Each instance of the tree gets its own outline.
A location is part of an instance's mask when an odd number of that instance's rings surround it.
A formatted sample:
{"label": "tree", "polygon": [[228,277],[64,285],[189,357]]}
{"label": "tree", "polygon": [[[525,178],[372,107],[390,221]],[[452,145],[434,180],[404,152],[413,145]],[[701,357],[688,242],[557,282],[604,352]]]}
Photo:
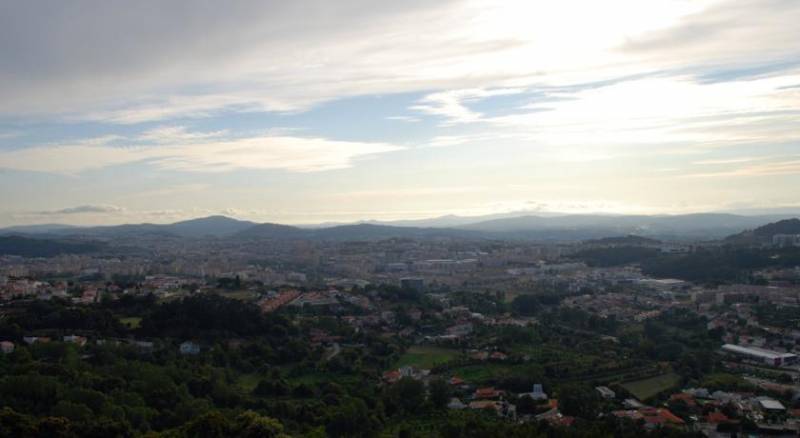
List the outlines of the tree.
{"label": "tree", "polygon": [[429,395],[429,400],[434,407],[438,409],[442,409],[446,407],[451,396],[451,392],[448,383],[441,379],[435,379],[430,382],[428,387]]}
{"label": "tree", "polygon": [[394,384],[389,390],[389,398],[394,405],[398,407],[403,411],[407,413],[414,413],[418,411],[425,400],[425,388],[423,383],[417,380],[408,377],[404,377]]}
{"label": "tree", "polygon": [[33,437],[36,435],[36,427],[34,422],[30,417],[20,414],[8,407],[4,407],[0,412],[0,438]]}
{"label": "tree", "polygon": [[83,404],[70,402],[70,401],[63,400],[58,402],[52,410],[52,414],[57,417],[63,417],[78,422],[87,422],[93,417],[92,412],[87,406]]}
{"label": "tree", "polygon": [[246,411],[235,418],[231,431],[231,436],[246,438],[274,438],[283,436],[283,426],[278,420],[268,417],[260,415],[252,411]]}
{"label": "tree", "polygon": [[187,436],[202,438],[224,438],[229,436],[230,422],[218,411],[212,411],[200,417],[199,417],[187,425],[185,429]]}
{"label": "tree", "polygon": [[354,436],[369,436],[377,427],[377,421],[370,416],[368,408],[362,399],[349,397],[342,401],[328,421],[326,426],[326,430],[329,435],[335,437],[345,436],[349,437]]}
{"label": "tree", "polygon": [[589,419],[596,418],[598,407],[601,402],[599,395],[590,386],[573,383],[564,385],[558,390],[560,410],[566,415],[574,416]]}

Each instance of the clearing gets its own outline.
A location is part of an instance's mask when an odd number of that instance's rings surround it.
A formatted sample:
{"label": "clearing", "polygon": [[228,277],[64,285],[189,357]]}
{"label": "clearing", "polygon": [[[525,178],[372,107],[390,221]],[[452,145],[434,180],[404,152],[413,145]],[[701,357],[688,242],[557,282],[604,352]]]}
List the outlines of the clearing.
{"label": "clearing", "polygon": [[413,366],[419,368],[428,369],[445,363],[455,358],[460,354],[458,350],[432,346],[412,346],[402,355],[396,364],[397,368],[405,366]]}
{"label": "clearing", "polygon": [[665,390],[675,387],[680,381],[680,376],[673,372],[644,379],[625,382],[621,386],[633,394],[638,399],[643,401],[652,397]]}

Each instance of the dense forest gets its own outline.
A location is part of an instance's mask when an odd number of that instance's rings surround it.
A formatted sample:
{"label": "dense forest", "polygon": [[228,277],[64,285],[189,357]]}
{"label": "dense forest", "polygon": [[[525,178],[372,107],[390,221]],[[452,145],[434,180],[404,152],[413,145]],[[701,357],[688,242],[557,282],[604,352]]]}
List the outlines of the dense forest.
{"label": "dense forest", "polygon": [[50,257],[62,254],[84,254],[98,251],[103,248],[103,244],[95,242],[32,238],[10,235],[12,236],[0,236],[0,255],[13,255],[25,257]]}
{"label": "dense forest", "polygon": [[691,252],[679,254],[662,254],[656,249],[633,246],[588,249],[577,253],[574,257],[592,266],[608,267],[636,263],[641,265],[644,274],[660,278],[674,278],[706,284],[742,282],[748,282],[754,270],[769,268],[795,267],[800,263],[800,248],[753,248],[730,246],[699,248]]}

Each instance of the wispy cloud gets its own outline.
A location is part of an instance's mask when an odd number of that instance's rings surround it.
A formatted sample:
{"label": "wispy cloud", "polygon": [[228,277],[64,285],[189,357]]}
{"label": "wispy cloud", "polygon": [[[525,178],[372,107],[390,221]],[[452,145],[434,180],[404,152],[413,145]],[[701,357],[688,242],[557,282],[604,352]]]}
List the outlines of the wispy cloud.
{"label": "wispy cloud", "polygon": [[56,210],[52,210],[32,212],[31,214],[37,216],[60,216],[86,214],[111,214],[120,213],[126,211],[121,207],[110,205],[80,205],[82,206],[70,207]]}
{"label": "wispy cloud", "polygon": [[701,160],[692,162],[691,164],[696,165],[718,165],[737,164],[756,161],[763,160],[770,157],[739,157],[737,158],[717,159]]}
{"label": "wispy cloud", "polygon": [[684,178],[711,178],[734,177],[753,177],[783,175],[796,175],[800,176],[800,160],[791,160],[774,162],[747,166],[726,170],[714,172],[694,173],[683,175]]}
{"label": "wispy cloud", "polygon": [[223,139],[218,133],[191,133],[181,128],[160,128],[144,134],[139,140],[155,141],[158,145],[144,145],[134,139],[129,146],[108,146],[103,143],[96,144],[93,140],[60,145],[45,145],[9,151],[0,151],[0,168],[28,171],[71,174],[125,164],[144,162],[161,169],[194,172],[222,172],[240,169],[267,170],[282,170],[296,172],[312,172],[346,168],[372,155],[400,150],[401,147],[385,143],[352,142],[310,137],[264,136]]}
{"label": "wispy cloud", "polygon": [[[411,107],[424,113],[444,117],[449,125],[482,123],[484,135],[523,137],[536,144],[614,149],[622,146],[671,145],[689,144],[694,148],[720,147],[745,143],[791,141],[800,138],[795,126],[800,118],[800,94],[795,90],[782,88],[784,84],[800,80],[799,71],[786,76],[708,84],[700,84],[687,77],[654,77],[611,83],[607,85],[570,91],[544,91],[559,99],[546,99],[540,104],[536,100],[504,115],[481,114],[469,108],[469,104],[490,96],[510,92],[506,90],[465,90],[461,92],[433,93],[422,101],[435,103]],[[461,140],[462,136],[440,136],[445,142],[449,138]]]}

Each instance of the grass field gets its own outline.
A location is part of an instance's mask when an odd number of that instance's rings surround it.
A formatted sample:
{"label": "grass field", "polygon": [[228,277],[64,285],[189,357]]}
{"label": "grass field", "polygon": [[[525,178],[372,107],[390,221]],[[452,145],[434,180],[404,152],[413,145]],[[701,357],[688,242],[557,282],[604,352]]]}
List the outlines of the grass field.
{"label": "grass field", "polygon": [[140,317],[125,317],[123,318],[119,318],[119,321],[124,325],[132,329],[139,328],[141,324],[142,318]]}
{"label": "grass field", "polygon": [[482,364],[470,365],[457,368],[451,370],[452,375],[457,376],[471,383],[482,383],[488,381],[501,379],[505,377],[510,377],[516,374],[522,373],[516,373],[514,367],[502,364],[486,363]]}
{"label": "grass field", "polygon": [[428,369],[438,365],[443,364],[457,357],[460,353],[456,350],[430,346],[412,346],[401,356],[395,367],[411,366]]}
{"label": "grass field", "polygon": [[261,379],[257,374],[242,374],[239,378],[238,384],[243,390],[247,392],[251,392],[257,386]]}
{"label": "grass field", "polygon": [[623,383],[621,386],[630,392],[640,400],[646,400],[656,395],[662,391],[675,387],[680,381],[680,377],[673,372],[645,379],[632,381]]}

